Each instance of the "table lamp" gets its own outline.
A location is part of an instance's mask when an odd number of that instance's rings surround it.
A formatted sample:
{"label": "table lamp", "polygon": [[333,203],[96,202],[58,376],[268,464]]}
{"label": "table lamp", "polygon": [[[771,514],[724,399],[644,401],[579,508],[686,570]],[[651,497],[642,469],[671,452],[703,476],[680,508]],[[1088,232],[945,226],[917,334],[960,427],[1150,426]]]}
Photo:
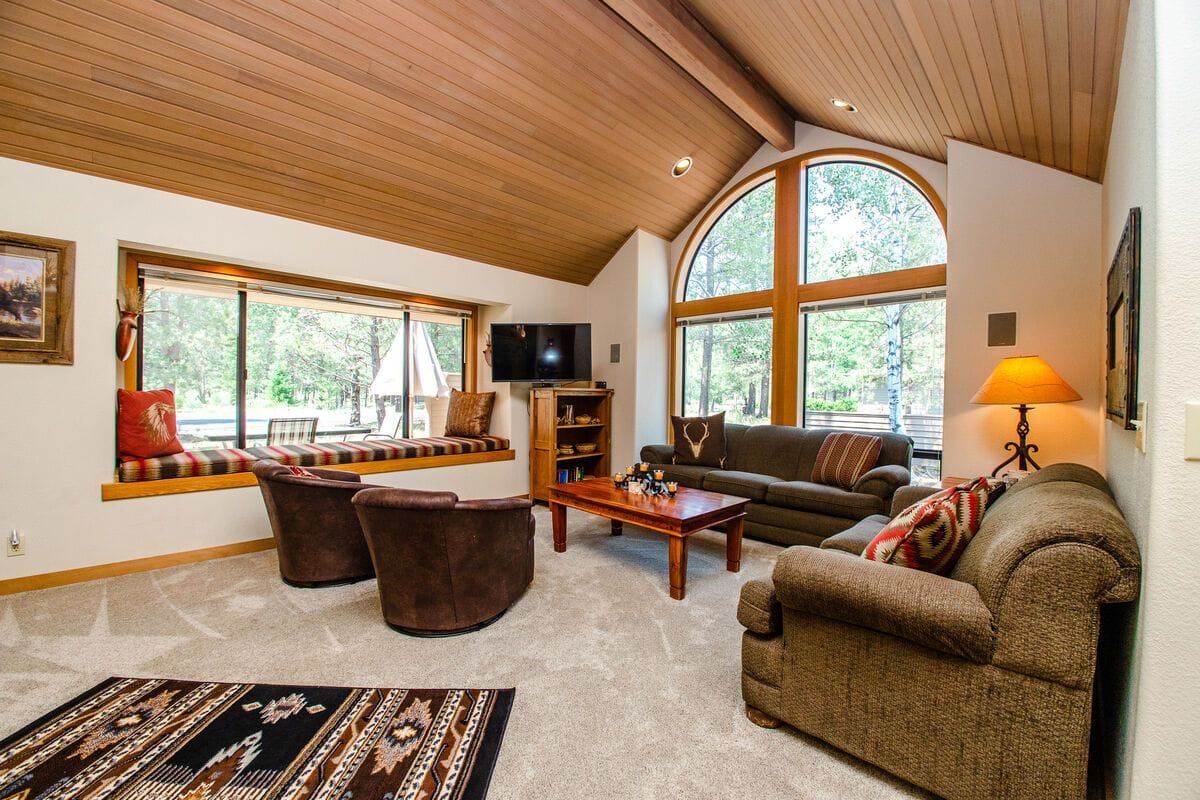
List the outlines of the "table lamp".
{"label": "table lamp", "polygon": [[1041,469],[1031,455],[1039,450],[1035,444],[1027,443],[1029,425],[1026,417],[1030,405],[1076,401],[1082,398],[1051,366],[1038,356],[1016,356],[1002,359],[970,401],[974,403],[1011,405],[1020,412],[1017,428],[1018,442],[1008,441],[1004,449],[1013,451],[1013,455],[996,467],[990,475],[995,476],[1006,466],[1017,460],[1019,470],[1026,470],[1028,465]]}

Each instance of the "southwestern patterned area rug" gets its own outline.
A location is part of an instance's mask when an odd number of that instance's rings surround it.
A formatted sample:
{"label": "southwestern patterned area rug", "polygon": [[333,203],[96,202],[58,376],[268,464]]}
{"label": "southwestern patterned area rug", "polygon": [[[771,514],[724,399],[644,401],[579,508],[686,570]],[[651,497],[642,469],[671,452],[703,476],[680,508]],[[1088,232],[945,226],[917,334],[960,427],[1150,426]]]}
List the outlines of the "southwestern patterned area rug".
{"label": "southwestern patterned area rug", "polygon": [[33,800],[37,798],[110,798],[122,800],[265,800],[300,798],[416,800],[481,800],[485,797],[516,690],[353,688],[188,682],[180,680],[110,678],[0,743],[0,800]]}

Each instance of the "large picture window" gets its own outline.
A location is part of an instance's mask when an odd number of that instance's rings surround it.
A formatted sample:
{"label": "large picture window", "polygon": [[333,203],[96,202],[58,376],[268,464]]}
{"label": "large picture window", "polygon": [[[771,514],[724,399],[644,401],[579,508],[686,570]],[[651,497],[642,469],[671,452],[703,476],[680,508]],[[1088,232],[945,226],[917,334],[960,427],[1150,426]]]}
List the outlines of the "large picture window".
{"label": "large picture window", "polygon": [[873,154],[824,152],[788,160],[755,174],[718,201],[685,248],[677,279],[673,318],[679,332],[675,339],[674,409],[690,415],[725,411],[729,421],[904,432],[915,439],[915,475],[929,482],[939,474],[944,373],[946,240],[942,205],[928,185],[900,163]]}
{"label": "large picture window", "polygon": [[203,271],[191,271],[139,262],[136,274],[147,299],[140,346],[139,387],[172,389],[176,396],[179,439],[189,451],[269,443],[269,432],[287,427],[281,420],[302,421],[302,441],[356,440],[375,433],[393,437],[436,436],[443,434],[450,388],[465,388],[468,310],[411,303],[402,299],[353,294],[280,281],[249,278],[231,279]]}

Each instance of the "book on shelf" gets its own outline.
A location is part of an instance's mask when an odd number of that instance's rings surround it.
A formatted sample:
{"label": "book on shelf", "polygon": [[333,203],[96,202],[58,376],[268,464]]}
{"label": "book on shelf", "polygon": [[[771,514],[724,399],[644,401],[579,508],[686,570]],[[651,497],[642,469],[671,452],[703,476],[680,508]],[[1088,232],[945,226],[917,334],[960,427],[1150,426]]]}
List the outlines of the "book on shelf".
{"label": "book on shelf", "polygon": [[561,468],[557,469],[556,483],[568,483],[583,480],[592,476],[587,474],[583,466],[575,466],[571,467]]}

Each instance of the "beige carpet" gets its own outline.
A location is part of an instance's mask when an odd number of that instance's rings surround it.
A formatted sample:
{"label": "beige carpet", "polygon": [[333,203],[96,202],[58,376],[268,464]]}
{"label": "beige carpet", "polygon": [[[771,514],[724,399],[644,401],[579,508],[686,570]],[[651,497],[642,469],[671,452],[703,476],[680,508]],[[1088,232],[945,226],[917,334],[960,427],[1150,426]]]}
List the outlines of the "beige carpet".
{"label": "beige carpet", "polygon": [[489,795],[496,800],[535,798],[907,798],[928,796],[881,772],[791,730],[762,730],[745,720],[739,691],[740,627],[734,618],[738,591],[745,579],[768,575],[779,547],[747,539],[740,575],[724,571],[724,536],[707,532],[692,537],[686,601],[672,601],[667,594],[667,550],[664,538],[627,525],[625,537],[609,537],[607,521],[570,511],[568,552],[556,555],[551,549],[549,514],[539,508],[536,577],[527,594],[499,622],[481,632],[447,639],[413,639],[392,631],[382,622],[374,582],[317,590],[291,588],[279,581],[274,551],[0,598],[0,738],[110,675],[164,677],[200,680],[408,687],[515,686],[518,694]]}

